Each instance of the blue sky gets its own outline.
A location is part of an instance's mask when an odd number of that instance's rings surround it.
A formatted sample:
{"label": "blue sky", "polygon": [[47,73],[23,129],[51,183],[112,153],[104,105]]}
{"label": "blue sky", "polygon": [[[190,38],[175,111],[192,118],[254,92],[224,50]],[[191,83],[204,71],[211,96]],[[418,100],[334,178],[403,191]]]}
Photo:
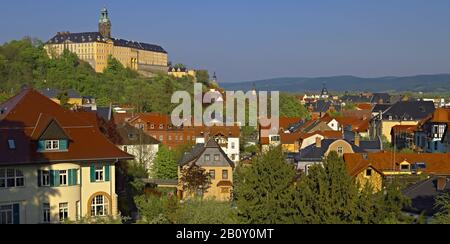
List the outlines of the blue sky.
{"label": "blue sky", "polygon": [[184,63],[193,68],[203,68],[217,73],[221,82],[228,82],[270,78],[299,76],[310,77],[337,75],[355,75],[365,77],[435,73],[450,73],[450,0],[302,0],[169,0],[83,0],[71,1],[49,0],[2,0],[0,11],[0,43],[28,35],[46,40],[59,31],[96,31],[99,11],[103,6],[108,7],[112,19],[114,36],[162,45],[169,53],[171,62]]}

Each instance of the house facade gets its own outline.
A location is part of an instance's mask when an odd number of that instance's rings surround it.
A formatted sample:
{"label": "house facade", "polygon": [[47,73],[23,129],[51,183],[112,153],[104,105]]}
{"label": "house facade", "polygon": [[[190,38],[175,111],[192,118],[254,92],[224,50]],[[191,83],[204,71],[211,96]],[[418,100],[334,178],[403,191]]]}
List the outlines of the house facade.
{"label": "house facade", "polygon": [[433,102],[421,101],[400,101],[393,105],[385,111],[379,113],[371,120],[370,125],[370,136],[373,138],[380,136],[384,137],[388,142],[392,143],[391,132],[393,127],[399,125],[410,126],[414,125],[418,125],[419,122],[427,117],[434,112],[435,108]]}
{"label": "house facade", "polygon": [[179,163],[179,183],[178,192],[182,199],[186,199],[193,196],[193,192],[183,192],[182,171],[194,165],[201,167],[208,174],[212,183],[203,196],[206,199],[215,199],[219,201],[229,201],[231,198],[233,183],[233,173],[235,166],[234,162],[230,160],[219,144],[214,139],[210,139],[206,144],[197,144],[190,153],[186,154]]}
{"label": "house facade", "polygon": [[26,89],[0,106],[0,172],[0,223],[15,224],[59,223],[66,221],[74,221],[84,218],[110,216],[114,217],[118,215],[117,197],[115,189],[115,167],[120,161],[133,159],[132,156],[120,150],[102,135],[97,125],[75,112],[64,109],[35,90]]}
{"label": "house facade", "polygon": [[422,152],[433,153],[450,153],[450,109],[442,108],[438,108],[434,113],[419,123],[416,130],[414,139],[417,150]]}
{"label": "house facade", "polygon": [[117,131],[120,137],[119,141],[118,146],[121,150],[134,156],[135,161],[143,165],[148,172],[151,172],[154,160],[159,150],[160,142],[154,138],[148,135],[141,130],[134,127],[126,123],[117,126]]}

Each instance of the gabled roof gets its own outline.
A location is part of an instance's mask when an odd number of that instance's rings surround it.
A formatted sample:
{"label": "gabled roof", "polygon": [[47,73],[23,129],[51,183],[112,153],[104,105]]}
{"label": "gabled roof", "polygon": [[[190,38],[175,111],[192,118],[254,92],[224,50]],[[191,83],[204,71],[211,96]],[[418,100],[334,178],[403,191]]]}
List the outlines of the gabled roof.
{"label": "gabled roof", "polygon": [[140,129],[137,128],[127,123],[123,123],[125,124],[118,125],[116,129],[120,137],[120,144],[123,145],[156,145],[161,144],[161,142],[146,133]]}
{"label": "gabled roof", "polygon": [[49,40],[46,44],[62,44],[67,42],[76,43],[81,43],[100,42],[105,43],[111,40],[115,46],[127,47],[142,50],[163,53],[167,53],[162,47],[157,45],[139,42],[121,39],[111,38],[104,37],[100,32],[86,32],[78,33],[62,32],[58,32],[54,37]]}
{"label": "gabled roof", "polygon": [[295,157],[296,161],[302,162],[303,161],[321,161],[331,145],[337,141],[343,141],[347,143],[351,146],[353,151],[356,153],[362,153],[365,151],[363,150],[352,143],[346,140],[342,139],[323,139],[325,140],[321,140],[321,147],[316,147],[316,144],[311,145],[301,150],[300,151]]}
{"label": "gabled roof", "polygon": [[115,46],[119,46],[132,48],[142,50],[155,52],[162,53],[167,53],[162,47],[157,45],[139,42],[121,39],[118,39],[112,38],[112,40]]}
{"label": "gabled roof", "polygon": [[450,175],[450,154],[403,154],[388,152],[381,152],[379,153],[372,153],[366,154],[367,157],[363,156],[363,154],[345,154],[344,159],[348,167],[352,168],[357,167],[364,167],[370,165],[382,172],[387,171],[400,171],[400,163],[406,161],[411,164],[420,163],[425,163],[426,167],[422,172],[437,175]]}
{"label": "gabled roof", "polygon": [[392,106],[387,110],[385,112],[383,116],[383,120],[387,120],[392,117],[392,120],[399,121],[417,121],[425,118],[431,114],[435,111],[435,106],[433,102],[429,101],[400,101]]}
{"label": "gabled roof", "polygon": [[[35,90],[31,89],[26,89],[0,106],[0,107],[6,111],[0,119],[0,165],[11,165],[64,162],[103,161],[108,160],[112,161],[124,159],[124,160],[133,159],[132,156],[120,150],[103,135],[96,124],[75,112],[63,108]],[[69,150],[66,152],[37,152],[37,140],[41,135],[50,125],[58,127],[63,131],[69,140]],[[12,150],[8,147],[8,140],[15,140],[16,149]],[[50,123],[53,121],[57,123]]]}
{"label": "gabled roof", "polygon": [[411,199],[411,206],[406,209],[407,211],[419,214],[424,213],[428,216],[432,216],[440,210],[435,208],[435,198],[441,194],[450,193],[450,177],[445,177],[434,176],[419,182],[415,184],[409,186],[401,191],[405,196]]}
{"label": "gabled roof", "polygon": [[200,143],[202,144],[196,144],[192,150],[188,154],[187,152],[179,162],[179,166],[184,166],[190,164],[196,164],[196,163],[207,149],[210,148],[218,150],[230,166],[234,168],[235,166],[234,162],[230,159],[228,157],[221,147],[220,146],[214,139],[210,139],[206,144]]}
{"label": "gabled roof", "polygon": [[62,32],[58,32],[54,37],[49,40],[46,44],[62,44],[66,42],[79,43],[99,42],[103,42],[103,43],[107,42],[108,39],[102,36],[102,34],[98,32],[86,32],[78,33]]}

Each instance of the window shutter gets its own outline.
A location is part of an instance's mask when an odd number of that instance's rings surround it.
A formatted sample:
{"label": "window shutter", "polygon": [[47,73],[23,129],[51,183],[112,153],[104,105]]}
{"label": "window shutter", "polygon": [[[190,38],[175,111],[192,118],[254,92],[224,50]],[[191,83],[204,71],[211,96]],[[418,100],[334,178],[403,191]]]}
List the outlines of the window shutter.
{"label": "window shutter", "polygon": [[13,207],[13,224],[20,224],[20,204],[14,204]]}
{"label": "window shutter", "polygon": [[105,181],[110,181],[110,165],[108,164],[106,165],[105,166]]}
{"label": "window shutter", "polygon": [[95,166],[93,163],[90,167],[90,182],[96,182],[95,175]]}
{"label": "window shutter", "polygon": [[60,140],[59,143],[60,150],[61,150],[63,151],[68,149],[68,141],[66,140]]}
{"label": "window shutter", "polygon": [[77,175],[78,171],[77,169],[73,169],[72,171],[73,175],[72,180],[73,178],[73,185],[78,185],[78,176],[77,178],[78,174]]}
{"label": "window shutter", "polygon": [[70,169],[68,171],[68,184],[69,186],[73,186],[73,175],[72,171],[74,170]]}
{"label": "window shutter", "polygon": [[54,170],[50,170],[50,186],[53,187],[55,186],[55,172]]}
{"label": "window shutter", "polygon": [[60,186],[60,177],[59,170],[56,170],[54,174],[55,178],[54,177],[54,182],[56,187]]}
{"label": "window shutter", "polygon": [[41,140],[39,141],[38,142],[38,150],[39,152],[44,151],[45,151],[45,141]]}
{"label": "window shutter", "polygon": [[38,187],[41,187],[42,185],[41,178],[42,180],[42,171],[40,170],[38,170],[38,178],[37,176],[38,183]]}

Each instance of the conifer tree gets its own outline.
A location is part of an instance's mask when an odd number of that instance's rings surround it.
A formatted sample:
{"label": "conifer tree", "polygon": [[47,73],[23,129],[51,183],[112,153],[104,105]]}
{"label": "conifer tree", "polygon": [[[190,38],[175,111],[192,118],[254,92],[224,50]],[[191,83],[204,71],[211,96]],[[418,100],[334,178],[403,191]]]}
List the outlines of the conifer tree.
{"label": "conifer tree", "polygon": [[285,161],[284,156],[280,147],[273,149],[266,154],[258,156],[253,162],[251,166],[243,166],[238,169],[237,176],[235,183],[234,196],[236,200],[240,222],[247,224],[274,224],[293,223],[294,219],[292,211],[292,200],[294,187],[295,169]]}

